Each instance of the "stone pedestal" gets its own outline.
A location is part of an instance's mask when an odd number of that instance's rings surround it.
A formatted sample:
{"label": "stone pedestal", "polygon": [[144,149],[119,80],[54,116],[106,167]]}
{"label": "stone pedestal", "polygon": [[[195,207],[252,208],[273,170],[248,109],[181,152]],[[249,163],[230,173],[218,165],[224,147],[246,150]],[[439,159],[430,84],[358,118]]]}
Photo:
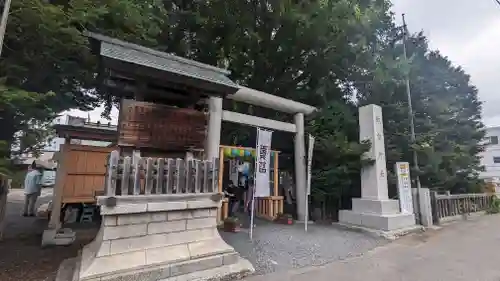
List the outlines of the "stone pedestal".
{"label": "stone pedestal", "polygon": [[42,247],[54,245],[57,246],[64,246],[72,244],[75,240],[76,239],[76,235],[71,229],[65,228],[53,229],[52,228],[44,230],[42,237]]}
{"label": "stone pedestal", "polygon": [[382,231],[388,231],[407,230],[415,225],[415,218],[414,214],[403,214],[399,212],[399,202],[396,200],[374,200],[358,198],[354,198],[352,204],[352,210],[341,210],[339,214],[339,220],[341,223],[355,225]]}
{"label": "stone pedestal", "polygon": [[[253,266],[246,260],[241,258],[233,248],[223,241],[216,228],[216,219],[217,209],[221,202],[221,195],[212,194],[186,194],[119,196],[115,198],[99,198],[103,220],[101,228],[95,240],[83,248],[79,256],[72,265],[68,262],[63,263],[58,276],[61,281],[146,280],[150,281],[165,280],[209,280],[254,272]],[[70,272],[69,267],[73,268],[71,279],[63,272]]]}
{"label": "stone pedestal", "polygon": [[399,202],[388,198],[387,176],[383,127],[382,120],[382,111],[380,107],[376,105],[367,105],[359,109],[360,141],[369,140],[371,144],[371,148],[363,157],[374,160],[373,165],[366,166],[362,169],[361,178],[361,198],[356,198],[352,200],[352,210],[341,210],[339,213],[339,222],[344,225],[360,227],[383,232],[405,232],[416,227],[414,214],[404,214],[400,212]]}

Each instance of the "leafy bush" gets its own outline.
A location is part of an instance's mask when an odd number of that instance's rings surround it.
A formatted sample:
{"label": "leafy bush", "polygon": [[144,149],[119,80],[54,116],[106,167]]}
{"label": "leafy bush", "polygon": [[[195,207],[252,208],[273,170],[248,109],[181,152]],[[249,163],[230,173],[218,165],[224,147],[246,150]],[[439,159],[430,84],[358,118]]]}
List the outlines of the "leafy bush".
{"label": "leafy bush", "polygon": [[495,194],[492,198],[489,209],[488,208],[487,213],[491,214],[495,214],[500,213],[500,200]]}

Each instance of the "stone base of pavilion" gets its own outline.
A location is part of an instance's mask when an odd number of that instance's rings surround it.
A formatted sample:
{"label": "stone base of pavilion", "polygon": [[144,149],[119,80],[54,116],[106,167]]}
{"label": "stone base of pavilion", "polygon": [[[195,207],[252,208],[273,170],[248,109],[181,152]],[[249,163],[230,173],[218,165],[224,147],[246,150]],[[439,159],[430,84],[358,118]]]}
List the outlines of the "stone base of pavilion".
{"label": "stone base of pavilion", "polygon": [[354,198],[352,201],[352,210],[341,210],[339,213],[339,224],[348,227],[358,229],[377,234],[388,239],[394,239],[403,235],[417,231],[422,230],[422,226],[417,226],[415,222],[415,214],[404,214],[399,211],[399,202],[396,200],[378,200],[359,198]]}
{"label": "stone base of pavilion", "polygon": [[85,246],[78,257],[62,263],[56,281],[97,281],[142,280],[146,281],[215,280],[238,277],[252,273],[254,269],[250,262],[240,257],[234,249],[223,241],[216,228],[217,207],[222,203],[220,194],[184,194],[121,196],[114,198],[99,198],[103,220],[100,230],[94,241]]}
{"label": "stone base of pavilion", "polygon": [[47,246],[53,245],[58,246],[64,246],[72,244],[76,239],[76,233],[72,231],[73,230],[67,228],[59,229],[49,228],[44,231],[42,237],[42,247]]}

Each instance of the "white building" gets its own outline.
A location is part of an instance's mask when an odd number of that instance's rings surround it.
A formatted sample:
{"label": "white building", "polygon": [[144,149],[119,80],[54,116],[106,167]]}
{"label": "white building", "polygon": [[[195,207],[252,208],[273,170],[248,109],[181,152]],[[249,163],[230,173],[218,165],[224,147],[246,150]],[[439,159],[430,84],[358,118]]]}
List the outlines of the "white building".
{"label": "white building", "polygon": [[[88,118],[78,117],[66,114],[56,118],[53,122],[53,124],[72,125],[82,125],[89,121]],[[62,145],[66,141],[62,138],[57,137],[48,141],[47,145],[44,149],[44,151],[59,151],[61,143]],[[78,143],[83,145],[96,146],[106,146],[111,143],[99,141],[83,140],[72,140],[71,143]]]}
{"label": "white building", "polygon": [[496,126],[494,127],[487,127],[486,132],[485,151],[481,153],[482,158],[480,163],[485,167],[485,171],[481,173],[480,177],[493,182],[500,182],[500,126]]}
{"label": "white building", "polygon": [[[59,151],[60,147],[60,145],[64,143],[64,139],[62,138],[57,138],[57,137],[50,140],[49,139],[47,146],[43,149],[46,151]],[[64,115],[56,118],[53,122],[54,126],[56,124],[67,124],[68,120],[68,115]]]}

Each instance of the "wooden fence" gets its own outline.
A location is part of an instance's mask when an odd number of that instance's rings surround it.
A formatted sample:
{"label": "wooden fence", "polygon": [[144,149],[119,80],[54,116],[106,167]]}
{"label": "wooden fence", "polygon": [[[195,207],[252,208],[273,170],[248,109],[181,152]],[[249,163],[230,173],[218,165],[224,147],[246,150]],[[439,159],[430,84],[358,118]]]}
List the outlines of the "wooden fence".
{"label": "wooden fence", "polygon": [[270,196],[268,197],[262,197],[256,198],[255,204],[255,208],[256,216],[268,220],[273,220],[277,218],[279,214],[283,214],[283,208],[284,210],[283,201],[283,196]]}
{"label": "wooden fence", "polygon": [[105,192],[106,196],[153,194],[203,193],[209,193],[218,192],[217,188],[218,184],[218,158],[213,161],[203,161],[195,159],[190,160],[166,158],[158,158],[124,157],[120,157],[118,151],[113,151],[110,155],[107,172],[106,181],[106,188]]}
{"label": "wooden fence", "polygon": [[434,223],[438,224],[444,222],[463,218],[473,213],[482,212],[486,211],[490,208],[493,198],[496,195],[490,193],[470,194],[438,194],[435,192],[431,192],[431,196],[432,214]]}
{"label": "wooden fence", "polygon": [[60,184],[62,184],[62,204],[73,203],[95,203],[95,194],[102,194],[104,191],[106,171],[106,162],[110,153],[116,149],[115,147],[103,147],[87,146],[83,145],[66,143],[61,146],[63,151],[60,157],[59,164],[59,168],[57,172],[57,177],[60,177]]}

